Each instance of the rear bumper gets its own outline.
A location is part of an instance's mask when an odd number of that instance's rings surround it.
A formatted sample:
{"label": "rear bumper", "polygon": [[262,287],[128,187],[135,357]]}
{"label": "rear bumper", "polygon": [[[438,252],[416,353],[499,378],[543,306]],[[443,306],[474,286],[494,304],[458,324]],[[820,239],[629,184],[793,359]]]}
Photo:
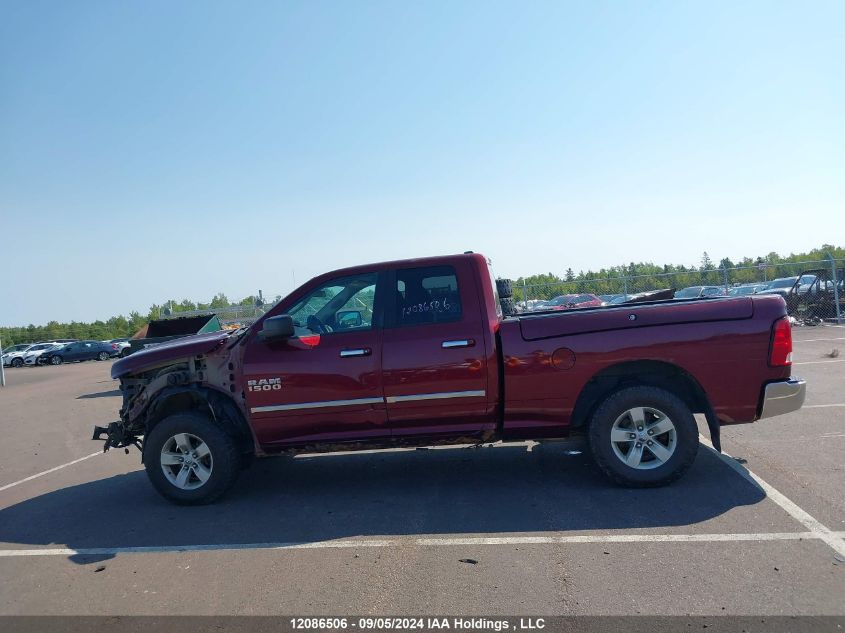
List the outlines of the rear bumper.
{"label": "rear bumper", "polygon": [[760,419],[789,413],[800,409],[804,402],[806,393],[806,381],[796,378],[792,378],[788,380],[770,383],[765,386],[764,391]]}

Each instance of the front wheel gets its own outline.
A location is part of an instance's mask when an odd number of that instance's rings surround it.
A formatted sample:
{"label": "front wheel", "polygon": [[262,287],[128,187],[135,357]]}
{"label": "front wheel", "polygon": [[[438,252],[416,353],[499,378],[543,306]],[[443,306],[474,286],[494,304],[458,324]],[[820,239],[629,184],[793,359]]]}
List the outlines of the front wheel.
{"label": "front wheel", "polygon": [[99,353],[97,358],[101,361],[105,361],[108,360],[109,356],[110,355],[106,352],[104,351]]}
{"label": "front wheel", "polygon": [[63,360],[61,356],[56,355],[51,357],[49,362],[53,365],[58,365],[62,364]]}
{"label": "front wheel", "polygon": [[12,367],[19,368],[24,364],[23,360],[20,358],[14,358],[11,363]]}
{"label": "front wheel", "polygon": [[597,464],[611,480],[620,485],[631,487],[653,487],[666,485],[680,478],[692,464],[697,454],[699,442],[697,425],[690,409],[682,400],[670,392],[656,387],[637,386],[623,389],[611,395],[598,407],[590,422],[589,439],[592,453]]}
{"label": "front wheel", "polygon": [[170,501],[182,505],[198,505],[211,503],[224,494],[234,482],[240,470],[240,456],[234,439],[217,426],[211,419],[197,412],[181,412],[169,416],[158,423],[144,440],[144,461],[147,474],[152,484],[160,494]]}

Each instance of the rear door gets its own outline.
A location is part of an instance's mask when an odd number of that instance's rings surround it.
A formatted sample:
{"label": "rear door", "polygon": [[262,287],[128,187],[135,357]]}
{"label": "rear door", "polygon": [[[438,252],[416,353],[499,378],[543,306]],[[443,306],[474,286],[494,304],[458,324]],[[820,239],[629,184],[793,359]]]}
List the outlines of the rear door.
{"label": "rear door", "polygon": [[389,436],[380,367],[382,330],[380,320],[382,286],[376,272],[367,272],[333,279],[308,292],[287,312],[294,320],[297,337],[281,342],[264,342],[255,336],[247,343],[243,363],[246,399],[252,424],[260,443],[266,446],[326,442],[340,442]]}
{"label": "rear door", "polygon": [[53,353],[62,357],[63,361],[75,361],[80,360],[83,352],[83,342],[76,342],[66,345],[64,348]]}
{"label": "rear door", "polygon": [[391,273],[382,352],[382,369],[386,402],[392,435],[397,436],[414,434],[434,436],[464,434],[474,435],[493,428],[494,423],[487,390],[487,367],[483,321],[473,265],[468,260],[449,265],[397,269]]}
{"label": "rear door", "polygon": [[81,344],[80,352],[79,356],[77,360],[90,360],[95,359],[100,350],[97,342],[93,341],[83,341]]}

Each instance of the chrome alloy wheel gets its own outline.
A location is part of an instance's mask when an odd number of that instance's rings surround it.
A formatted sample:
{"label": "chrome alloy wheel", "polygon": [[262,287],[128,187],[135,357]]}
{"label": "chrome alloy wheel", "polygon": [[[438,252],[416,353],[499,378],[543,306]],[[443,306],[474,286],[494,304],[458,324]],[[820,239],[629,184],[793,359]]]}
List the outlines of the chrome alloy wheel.
{"label": "chrome alloy wheel", "polygon": [[169,438],[164,444],[161,451],[160,460],[161,468],[169,482],[176,487],[183,490],[191,490],[199,488],[207,482],[211,475],[213,467],[213,459],[208,445],[199,437],[188,433],[179,433]]}
{"label": "chrome alloy wheel", "polygon": [[615,456],[629,467],[639,470],[654,469],[666,463],[674,454],[677,444],[677,433],[674,423],[665,413],[650,407],[636,407],[623,412],[615,421],[611,429],[610,440]]}

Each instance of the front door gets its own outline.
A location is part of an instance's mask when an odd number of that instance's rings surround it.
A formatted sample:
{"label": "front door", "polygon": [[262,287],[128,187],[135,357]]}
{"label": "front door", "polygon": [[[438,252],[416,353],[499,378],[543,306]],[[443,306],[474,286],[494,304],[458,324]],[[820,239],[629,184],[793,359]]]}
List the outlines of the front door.
{"label": "front door", "polygon": [[389,435],[381,376],[381,328],[378,320],[381,290],[376,273],[360,273],[326,282],[307,292],[287,313],[293,318],[297,337],[285,341],[264,343],[253,333],[245,351],[244,370],[246,401],[259,443],[265,446],[349,441]]}
{"label": "front door", "polygon": [[385,395],[392,435],[476,435],[495,426],[491,403],[496,400],[487,393],[488,383],[484,328],[478,297],[473,294],[477,286],[473,266],[463,264],[399,269],[391,279],[391,294],[383,340],[382,363]]}

